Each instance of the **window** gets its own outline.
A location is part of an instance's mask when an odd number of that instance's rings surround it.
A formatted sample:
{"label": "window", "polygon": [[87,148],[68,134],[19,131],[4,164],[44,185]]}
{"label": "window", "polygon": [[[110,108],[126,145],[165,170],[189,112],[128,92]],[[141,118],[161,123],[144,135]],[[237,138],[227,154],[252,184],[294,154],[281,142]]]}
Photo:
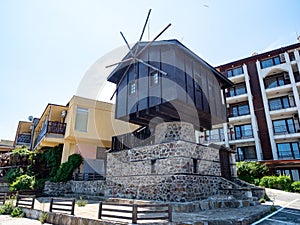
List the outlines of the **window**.
{"label": "window", "polygon": [[293,119],[289,118],[291,119],[287,119],[277,120],[273,121],[274,133],[277,134],[294,133],[295,133],[295,127]]}
{"label": "window", "polygon": [[198,160],[194,158],[193,159],[193,172],[194,174],[198,173]]}
{"label": "window", "polygon": [[227,98],[228,97],[231,97],[241,95],[246,93],[246,89],[245,84],[239,84],[241,85],[237,85],[229,89],[228,94]]}
{"label": "window", "polygon": [[222,128],[218,128],[220,129],[206,130],[205,133],[205,139],[206,141],[217,142],[221,142],[225,140],[224,133],[224,129]]}
{"label": "window", "polygon": [[232,117],[242,116],[245,115],[249,115],[250,113],[248,104],[243,104],[245,105],[240,105],[232,106],[231,111],[232,109]]}
{"label": "window", "polygon": [[151,173],[156,173],[156,159],[152,159],[151,162]]}
{"label": "window", "polygon": [[254,146],[247,146],[243,147],[237,147],[237,161],[252,160],[257,160],[257,158],[255,148]]}
{"label": "window", "polygon": [[279,159],[300,159],[299,149],[299,145],[298,142],[290,142],[288,143],[278,143],[277,145],[278,155]]}
{"label": "window", "polygon": [[262,69],[265,68],[280,64],[281,63],[280,58],[281,57],[277,56],[272,58],[266,59],[261,61],[261,67]]}
{"label": "window", "polygon": [[135,94],[136,92],[136,82],[134,81],[130,83],[129,86],[129,95]]}
{"label": "window", "polygon": [[291,107],[294,107],[295,105],[294,101],[293,96],[285,96],[281,97],[272,99],[269,100],[269,107],[270,111],[289,108]]}
{"label": "window", "polygon": [[77,107],[76,116],[75,125],[75,129],[76,131],[87,132],[88,118],[88,109],[86,108]]}
{"label": "window", "polygon": [[247,125],[242,125],[236,126],[234,127],[235,133],[235,138],[237,139],[252,138],[253,136],[252,126],[249,124],[245,124]]}
{"label": "window", "polygon": [[284,74],[280,74],[280,75],[269,77],[268,76],[265,80],[265,87],[266,89],[271,88],[282,86],[286,84],[289,84],[290,82],[287,78],[289,77],[286,77],[286,80]]}
{"label": "window", "polygon": [[290,52],[289,55],[290,61],[295,61],[296,59],[295,60],[295,56],[294,52]]}
{"label": "window", "polygon": [[159,72],[157,71],[153,71],[150,75],[150,80],[151,86],[158,85],[159,83]]}
{"label": "window", "polygon": [[300,175],[299,177],[300,171],[300,170],[296,168],[290,168],[292,169],[285,168],[287,169],[276,170],[276,173],[279,175],[284,175],[291,176],[291,179],[294,181],[299,181],[300,179]]}
{"label": "window", "polygon": [[234,68],[229,70],[227,70],[226,74],[227,72],[227,76],[228,78],[232,77],[237,76],[244,73],[243,70],[243,68],[241,67],[236,67],[238,68]]}

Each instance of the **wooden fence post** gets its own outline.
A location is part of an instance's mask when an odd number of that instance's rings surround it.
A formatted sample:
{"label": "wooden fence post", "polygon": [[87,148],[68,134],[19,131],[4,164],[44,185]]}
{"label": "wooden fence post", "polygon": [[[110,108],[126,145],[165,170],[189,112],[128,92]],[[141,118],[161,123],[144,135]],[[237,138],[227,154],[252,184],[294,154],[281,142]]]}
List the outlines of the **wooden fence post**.
{"label": "wooden fence post", "polygon": [[133,204],[132,217],[132,222],[133,224],[137,224],[137,204]]}
{"label": "wooden fence post", "polygon": [[168,206],[168,218],[169,222],[172,222],[172,207],[170,203]]}
{"label": "wooden fence post", "polygon": [[52,212],[53,202],[53,198],[51,198],[50,203],[50,207],[49,211]]}
{"label": "wooden fence post", "polygon": [[102,204],[104,204],[100,201],[99,205],[98,218],[99,219],[101,219],[102,215]]}
{"label": "wooden fence post", "polygon": [[73,198],[72,203],[71,215],[74,215],[75,207],[75,198],[74,200]]}

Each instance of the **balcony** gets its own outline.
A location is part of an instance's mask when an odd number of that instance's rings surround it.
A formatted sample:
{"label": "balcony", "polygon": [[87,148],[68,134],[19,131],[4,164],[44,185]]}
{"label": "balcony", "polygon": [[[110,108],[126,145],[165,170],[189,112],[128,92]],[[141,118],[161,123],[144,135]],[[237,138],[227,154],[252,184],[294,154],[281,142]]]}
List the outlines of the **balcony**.
{"label": "balcony", "polygon": [[236,115],[230,114],[228,115],[228,119],[230,123],[235,123],[246,122],[251,120],[251,116],[250,113],[248,113],[244,115]]}
{"label": "balcony", "polygon": [[274,138],[275,140],[286,139],[296,139],[300,137],[300,129],[299,124],[294,124],[296,125],[288,125],[290,126],[285,125],[273,126],[274,134]]}
{"label": "balcony", "polygon": [[21,145],[30,146],[31,142],[31,134],[25,133],[21,134],[18,134],[16,142],[16,145]]}
{"label": "balcony", "polygon": [[62,143],[62,138],[63,140],[66,128],[66,123],[62,123],[54,121],[48,121],[43,127],[39,133],[34,143],[34,149],[38,147],[39,144],[43,141],[50,142],[54,142],[54,146],[57,144]]}
{"label": "balcony", "polygon": [[228,77],[228,79],[234,83],[240,83],[245,81],[245,74],[244,73],[234,76]]}
{"label": "balcony", "polygon": [[252,128],[250,129],[243,129],[240,131],[235,131],[235,132],[231,130],[228,136],[229,142],[230,144],[234,144],[248,142],[255,142]]}

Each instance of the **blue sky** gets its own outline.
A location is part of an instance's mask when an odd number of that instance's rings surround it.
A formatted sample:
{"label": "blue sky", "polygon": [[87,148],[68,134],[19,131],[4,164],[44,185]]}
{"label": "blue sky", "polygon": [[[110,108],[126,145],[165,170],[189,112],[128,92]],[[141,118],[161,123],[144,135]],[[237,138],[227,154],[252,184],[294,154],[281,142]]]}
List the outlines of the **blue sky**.
{"label": "blue sky", "polygon": [[[0,139],[8,139],[13,140],[19,120],[26,120],[30,114],[36,117],[40,116],[48,103],[52,103],[65,105],[76,92],[81,80],[92,65],[100,58],[116,48],[124,44],[119,32],[123,32],[130,43],[134,42],[139,38],[148,10],[152,9],[150,20],[150,34],[152,38],[162,30],[169,22],[173,25],[162,35],[160,39],[177,39],[212,65],[216,66],[234,60],[249,56],[254,52],[261,52],[295,43],[298,32],[300,36],[299,0],[253,0],[249,1],[231,0],[179,0],[152,1],[134,0],[130,1],[70,0],[5,0],[0,2],[0,74],[1,78],[0,99],[1,103],[0,120]],[[149,35],[146,31],[144,41]]]}

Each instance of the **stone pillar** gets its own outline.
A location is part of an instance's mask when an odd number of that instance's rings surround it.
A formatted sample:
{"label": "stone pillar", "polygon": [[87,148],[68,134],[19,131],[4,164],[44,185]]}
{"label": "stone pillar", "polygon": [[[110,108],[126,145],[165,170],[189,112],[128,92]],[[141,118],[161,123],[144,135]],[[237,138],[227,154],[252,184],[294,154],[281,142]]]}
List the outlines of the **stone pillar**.
{"label": "stone pillar", "polygon": [[181,140],[191,142],[196,142],[195,134],[195,130],[193,125],[191,123],[181,122],[175,121],[177,122],[168,122],[162,123],[157,125],[155,129],[155,144],[158,144],[172,141],[176,141]]}

